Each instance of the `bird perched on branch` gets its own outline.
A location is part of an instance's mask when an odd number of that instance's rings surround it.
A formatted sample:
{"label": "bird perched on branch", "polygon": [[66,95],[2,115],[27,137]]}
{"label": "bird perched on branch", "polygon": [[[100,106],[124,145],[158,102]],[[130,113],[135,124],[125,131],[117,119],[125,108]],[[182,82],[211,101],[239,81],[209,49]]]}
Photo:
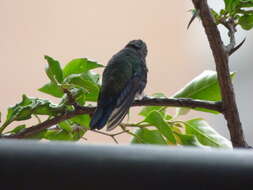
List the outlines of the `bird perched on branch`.
{"label": "bird perched on branch", "polygon": [[102,85],[99,96],[98,101],[97,108],[94,114],[90,123],[90,129],[101,129],[107,124],[107,130],[111,130],[118,126],[124,118],[128,111],[135,98],[136,97],[142,94],[147,82],[147,70],[146,63],[145,59],[147,55],[147,47],[145,43],[141,40],[133,40],[128,43],[125,47],[111,58],[106,67],[103,73]]}

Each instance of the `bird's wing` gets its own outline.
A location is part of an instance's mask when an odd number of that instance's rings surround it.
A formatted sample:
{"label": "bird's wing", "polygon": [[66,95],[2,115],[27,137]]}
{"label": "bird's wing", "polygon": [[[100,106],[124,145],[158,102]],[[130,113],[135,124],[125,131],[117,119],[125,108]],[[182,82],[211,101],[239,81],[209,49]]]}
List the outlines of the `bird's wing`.
{"label": "bird's wing", "polygon": [[126,86],[120,94],[118,98],[117,99],[116,105],[107,123],[107,130],[109,131],[113,129],[118,125],[119,125],[124,118],[125,116],[128,112],[129,108],[133,102],[137,94],[141,93],[145,86],[145,80],[143,80],[143,76],[139,74],[134,74],[134,75],[128,82]]}
{"label": "bird's wing", "polygon": [[105,69],[103,75],[102,87],[99,95],[97,108],[94,114],[90,123],[91,130],[92,129],[101,129],[107,122],[112,113],[117,105],[117,101],[119,96],[126,86],[126,85],[133,75],[133,70],[131,61],[129,61],[128,56],[124,55],[121,54],[125,52],[120,52],[120,53],[113,57]]}

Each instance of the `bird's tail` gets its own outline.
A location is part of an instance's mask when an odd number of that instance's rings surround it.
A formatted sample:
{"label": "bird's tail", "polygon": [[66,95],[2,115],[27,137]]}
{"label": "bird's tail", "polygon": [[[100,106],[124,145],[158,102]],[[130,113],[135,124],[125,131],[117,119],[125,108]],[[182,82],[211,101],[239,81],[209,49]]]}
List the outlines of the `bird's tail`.
{"label": "bird's tail", "polygon": [[106,107],[100,106],[98,106],[95,112],[92,117],[90,124],[90,129],[92,130],[96,129],[100,130],[101,129],[106,125],[107,121],[111,114],[113,110],[113,106],[110,105]]}

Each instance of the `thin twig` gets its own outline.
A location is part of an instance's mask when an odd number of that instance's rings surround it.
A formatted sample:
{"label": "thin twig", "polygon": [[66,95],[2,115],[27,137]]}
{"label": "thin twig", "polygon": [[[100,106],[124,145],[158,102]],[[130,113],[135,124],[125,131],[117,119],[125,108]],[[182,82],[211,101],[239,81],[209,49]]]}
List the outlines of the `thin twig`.
{"label": "thin twig", "polygon": [[41,120],[37,114],[34,114],[35,118],[37,119],[38,123],[41,123]]}
{"label": "thin twig", "polygon": [[136,138],[140,143],[144,143],[145,144],[139,136],[134,133],[133,133],[129,130],[127,130],[125,126],[121,124],[118,126],[120,126],[122,130],[126,132],[128,134]]}
{"label": "thin twig", "polygon": [[66,89],[64,89],[64,94],[65,92],[68,98],[68,102],[69,104],[75,106],[73,107],[77,109],[81,107],[82,106],[78,104],[75,100],[75,99],[70,91]]}
{"label": "thin twig", "polygon": [[143,124],[139,125],[141,124],[129,123],[121,123],[122,126],[126,128],[126,127],[130,127],[143,128],[148,127],[151,125],[149,124]]}
{"label": "thin twig", "polygon": [[235,19],[230,18],[232,19],[226,20],[225,18],[221,18],[223,19],[220,19],[220,23],[228,29],[228,35],[230,39],[230,43],[229,44],[225,46],[225,50],[230,56],[232,51],[234,49],[236,44],[235,37],[236,28],[235,28],[236,26],[234,20]]}
{"label": "thin twig", "polygon": [[124,131],[122,131],[117,133],[113,133],[113,134],[100,131],[96,130],[93,130],[91,131],[97,133],[102,134],[108,136],[117,136],[122,134],[126,132]]}
{"label": "thin twig", "polygon": [[236,29],[236,24],[234,20],[234,19],[231,18],[227,20],[227,19],[223,17],[223,18],[220,19],[219,22],[228,29],[228,35],[230,39],[230,43],[229,44],[225,46],[225,50],[228,54],[229,56],[233,54],[235,52],[243,45],[246,40],[246,38],[240,43],[237,45],[236,46],[235,34],[237,30]]}
{"label": "thin twig", "polygon": [[103,135],[111,137],[115,142],[116,144],[120,144],[119,143],[115,137],[116,136],[120,135],[124,133],[126,133],[126,131],[125,130],[117,133],[112,134],[100,131],[96,130],[92,130],[92,132],[98,133]]}
{"label": "thin twig", "polygon": [[234,147],[247,147],[247,144],[244,138],[243,130],[241,124],[235,98],[233,87],[230,76],[229,66],[228,62],[229,62],[228,58],[229,54],[224,47],[219,31],[212,16],[208,5],[206,0],[192,0],[193,3],[196,9],[199,10],[199,14],[209,42],[215,61],[219,84],[221,89],[222,101],[224,110],[223,113],[227,122],[228,127],[230,134],[232,143]]}

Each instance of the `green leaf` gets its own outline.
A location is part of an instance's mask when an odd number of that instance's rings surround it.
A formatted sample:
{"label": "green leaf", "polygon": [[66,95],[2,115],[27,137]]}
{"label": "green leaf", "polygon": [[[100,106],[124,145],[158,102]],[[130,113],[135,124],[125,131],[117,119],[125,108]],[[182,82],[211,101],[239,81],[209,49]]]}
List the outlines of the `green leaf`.
{"label": "green leaf", "polygon": [[230,15],[231,16],[235,16],[239,14],[237,13],[241,13],[242,8],[248,8],[253,7],[253,1],[251,0],[224,0],[225,4],[225,9]]}
{"label": "green leaf", "polygon": [[47,84],[46,84],[42,87],[39,89],[37,89],[41,92],[51,95],[55,97],[61,98],[64,94],[62,90],[58,85],[57,87],[57,84],[51,82]]}
{"label": "green leaf", "polygon": [[98,85],[99,85],[99,83],[100,75],[92,71],[88,71],[84,73],[82,73],[82,78],[85,80],[89,80],[94,83]]}
{"label": "green leaf", "polygon": [[240,2],[238,6],[238,8],[248,8],[253,7],[253,0],[240,0]]}
{"label": "green leaf", "polygon": [[210,126],[209,126],[207,122],[202,119],[198,119],[200,118],[196,119],[190,120],[185,123],[186,125],[186,134],[189,135],[195,135],[201,144],[208,146],[214,147],[227,148],[232,148],[232,146],[231,142],[224,137],[222,136]]}
{"label": "green leaf", "polygon": [[[31,102],[27,96],[25,95],[22,96],[22,101],[14,106],[8,108],[7,116],[6,119],[5,123],[11,123],[13,121],[17,120],[17,119],[20,114],[20,113],[22,110],[23,109],[31,103]],[[29,119],[29,116],[28,117]]]}
{"label": "green leaf", "polygon": [[26,128],[26,125],[22,124],[24,125],[20,125],[11,130],[12,131],[6,132],[8,133],[15,134],[21,131]]}
{"label": "green leaf", "polygon": [[[76,87],[69,90],[70,89],[68,89],[72,95],[72,96],[75,100],[75,101],[81,105],[84,105],[85,104],[86,96],[87,91],[82,88],[76,88]],[[67,95],[65,93],[64,96],[62,98],[60,104],[59,102],[59,107],[69,105],[69,99]]]}
{"label": "green leaf", "polygon": [[45,56],[45,60],[46,59],[48,63],[48,67],[46,67],[46,72],[48,76],[53,83],[58,83],[56,82],[61,83],[63,80],[63,75],[62,70],[60,66],[60,63],[56,60],[55,60],[52,58],[48,56]]}
{"label": "green leaf", "polygon": [[161,134],[158,130],[151,130],[144,128],[140,128],[142,129],[138,129],[135,133],[137,137],[134,137],[131,142],[133,144],[154,144],[165,145],[167,144],[165,140]]}
{"label": "green leaf", "polygon": [[72,134],[73,136],[73,140],[76,141],[80,140],[84,135],[87,131],[87,130],[80,126],[75,126],[74,125]]}
{"label": "green leaf", "polygon": [[[172,96],[175,98],[187,98],[203,100],[214,101],[220,101],[221,99],[220,87],[219,86],[217,77],[217,73],[214,71],[207,70],[202,73],[191,81],[184,87],[179,91]],[[220,113],[212,110],[211,110],[200,108],[195,109],[195,110],[213,113],[217,114]],[[230,76],[232,79],[235,75],[235,73],[231,72]],[[189,108],[183,108],[185,113],[188,113],[184,110]]]}
{"label": "green leaf", "polygon": [[99,94],[92,93],[88,93],[86,96],[86,101],[95,102],[97,102],[98,98],[98,96]]}
{"label": "green leaf", "polygon": [[[218,85],[217,75],[218,74],[214,71],[206,70],[208,71],[205,71],[195,78],[179,91],[172,96],[175,98],[189,98],[196,99],[213,101],[217,101],[221,100],[220,89]],[[231,73],[231,77],[234,76],[235,73]]]}
{"label": "green leaf", "polygon": [[161,134],[165,136],[167,140],[174,144],[176,144],[176,140],[171,129],[171,126],[165,121],[163,117],[159,112],[155,111],[153,111],[145,118],[144,122],[146,122],[157,128]]}
{"label": "green leaf", "polygon": [[86,73],[78,74],[72,74],[65,78],[64,82],[65,84],[69,84],[76,87],[80,88],[80,87],[89,92],[85,94],[86,101],[97,101],[99,93],[99,89],[100,87],[98,84],[99,79],[99,75],[95,73],[88,71]]}
{"label": "green leaf", "polygon": [[58,127],[70,133],[72,132],[72,126],[70,120],[67,120],[63,121],[57,124]]}
{"label": "green leaf", "polygon": [[26,138],[29,139],[36,140],[40,140],[44,138],[47,133],[47,129],[42,131],[41,131]]}
{"label": "green leaf", "polygon": [[91,120],[89,115],[86,114],[82,115],[76,116],[70,119],[71,121],[85,128],[85,129],[89,129],[90,120]]}
{"label": "green leaf", "polygon": [[89,71],[87,72],[82,74],[82,78],[85,80],[91,81],[92,82],[94,86],[92,87],[93,86],[88,87],[91,89],[92,88],[88,94],[86,94],[86,101],[88,101],[97,102],[97,101],[99,94],[100,85],[99,84],[99,78],[100,76],[98,74],[91,71]]}
{"label": "green leaf", "polygon": [[219,22],[220,15],[213,9],[211,9],[211,12],[213,16],[215,19],[216,24],[220,23]]}
{"label": "green leaf", "polygon": [[241,16],[239,20],[239,23],[243,29],[248,30],[252,29],[253,27],[253,14],[247,14],[242,16]]}
{"label": "green leaf", "polygon": [[242,3],[253,3],[253,0],[238,0]]}
{"label": "green leaf", "polygon": [[190,108],[178,107],[176,109],[176,113],[174,117],[175,118],[176,118],[181,115],[185,115],[189,113],[191,109]]}
{"label": "green leaf", "polygon": [[85,93],[83,93],[79,95],[75,98],[76,102],[80,105],[84,105],[86,100],[86,96]]}
{"label": "green leaf", "polygon": [[87,90],[90,94],[94,94],[98,95],[99,91],[99,89],[98,85],[90,80],[86,79],[84,79],[82,75],[78,74],[73,74],[69,75],[69,76],[65,78],[64,82],[67,83],[72,84]]}
{"label": "green leaf", "polygon": [[65,130],[61,129],[59,130],[48,130],[44,137],[45,139],[50,140],[60,141],[64,140],[65,141],[69,141],[73,140],[73,135]]}
{"label": "green leaf", "polygon": [[22,101],[19,103],[9,108],[8,109],[7,117],[5,123],[9,124],[14,121],[18,121],[30,119],[31,118],[33,114],[38,115],[45,115],[54,116],[58,114],[59,114],[59,112],[63,111],[63,107],[59,107],[56,105],[51,103],[47,100],[36,98],[32,98],[28,97],[25,95],[22,96]]}
{"label": "green leaf", "polygon": [[233,15],[236,11],[237,6],[240,4],[240,0],[224,0],[225,4],[225,10],[231,14],[229,15]]}
{"label": "green leaf", "polygon": [[[153,111],[157,111],[161,113],[165,113],[166,109],[166,107],[162,106],[146,106],[140,111],[139,115],[146,117],[150,113]],[[162,93],[156,93],[151,96],[154,98],[168,98]]]}
{"label": "green leaf", "polygon": [[50,140],[57,140],[72,141],[76,141],[83,137],[83,136],[87,131],[88,130],[78,125],[73,124],[71,120],[65,120],[57,125],[57,127],[52,128],[46,131],[48,132],[44,135],[44,137],[45,139]]}
{"label": "green leaf", "polygon": [[175,133],[179,138],[181,142],[182,145],[189,146],[204,147],[206,147],[200,143],[196,137],[197,136],[192,135],[188,135],[177,133],[175,131]]}
{"label": "green leaf", "polygon": [[172,116],[167,114],[165,117],[165,120],[170,120],[174,117]]}
{"label": "green leaf", "polygon": [[86,72],[92,69],[98,68],[99,67],[103,67],[103,65],[98,64],[95,62],[91,61],[86,58],[77,58],[79,59],[74,59],[67,64],[64,68],[63,71],[64,77],[66,77],[72,74],[78,74]]}

